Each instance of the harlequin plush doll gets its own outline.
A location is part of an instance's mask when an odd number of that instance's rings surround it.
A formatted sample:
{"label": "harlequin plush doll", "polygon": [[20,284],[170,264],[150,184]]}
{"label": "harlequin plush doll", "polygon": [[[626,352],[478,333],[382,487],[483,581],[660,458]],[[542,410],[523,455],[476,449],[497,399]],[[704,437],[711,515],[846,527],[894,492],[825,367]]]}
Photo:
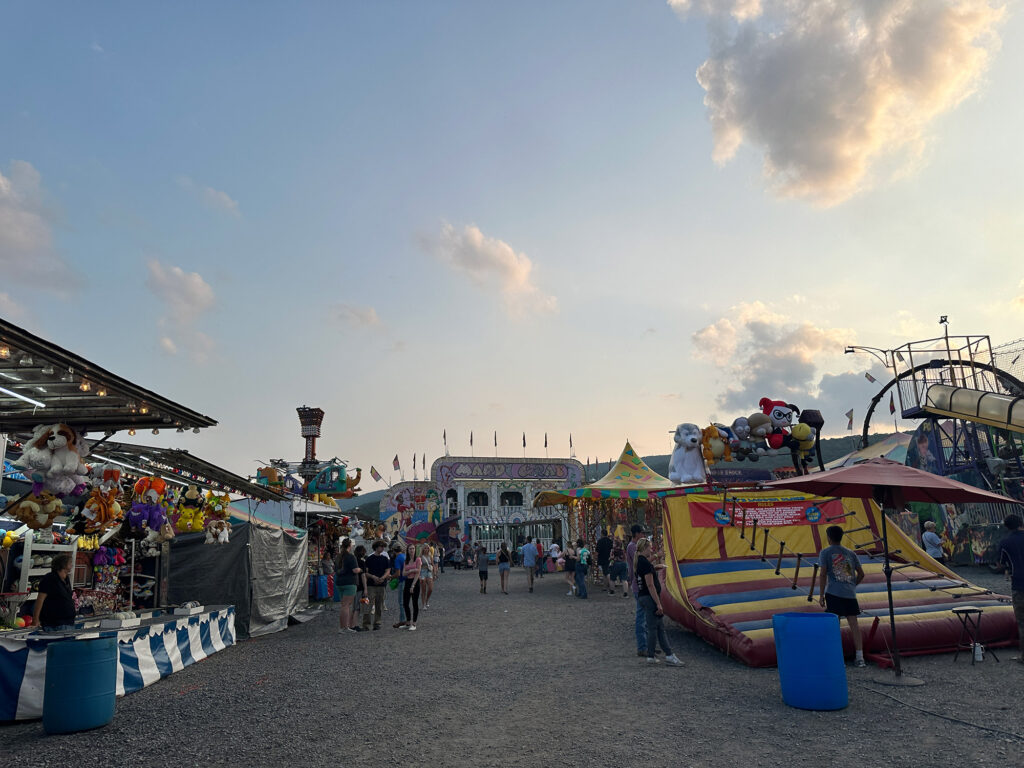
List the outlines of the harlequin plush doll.
{"label": "harlequin plush doll", "polygon": [[770,448],[777,450],[790,445],[789,435],[794,413],[799,414],[799,408],[792,404],[788,404],[783,401],[774,401],[766,397],[759,400],[759,407],[764,415],[769,417],[772,429],[767,436],[767,441]]}

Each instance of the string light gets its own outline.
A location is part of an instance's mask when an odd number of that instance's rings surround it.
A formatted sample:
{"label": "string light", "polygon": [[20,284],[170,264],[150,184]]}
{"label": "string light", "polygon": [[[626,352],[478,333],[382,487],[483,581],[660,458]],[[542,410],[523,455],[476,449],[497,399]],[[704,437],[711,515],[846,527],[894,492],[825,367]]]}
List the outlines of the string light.
{"label": "string light", "polygon": [[159,429],[155,428],[152,430],[152,434],[155,435],[159,435]]}
{"label": "string light", "polygon": [[0,345],[0,359],[9,359],[11,355],[11,351],[9,346],[5,345]]}
{"label": "string light", "polygon": [[48,364],[41,368],[40,373],[47,376],[53,376],[55,373],[55,369],[52,364]]}
{"label": "string light", "polygon": [[136,434],[136,430],[133,428],[132,428],[128,430],[128,435],[133,436],[137,435]]}
{"label": "string light", "polygon": [[105,388],[101,387],[96,393],[98,397],[103,397],[107,396],[107,392]]}
{"label": "string light", "polygon": [[149,413],[149,409],[147,405],[142,405],[139,411],[142,415],[145,415]]}
{"label": "string light", "polygon": [[33,358],[29,355],[25,355],[19,360],[19,365],[23,367],[28,367],[33,366],[34,362]]}
{"label": "string light", "polygon": [[87,392],[91,390],[91,384],[87,380],[83,379],[79,385],[79,390],[83,392]]}

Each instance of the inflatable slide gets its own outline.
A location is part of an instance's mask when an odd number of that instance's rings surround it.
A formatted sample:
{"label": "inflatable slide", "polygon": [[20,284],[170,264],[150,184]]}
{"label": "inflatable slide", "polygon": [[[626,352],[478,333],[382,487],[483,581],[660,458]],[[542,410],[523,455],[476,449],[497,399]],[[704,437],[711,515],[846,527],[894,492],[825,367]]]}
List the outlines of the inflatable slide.
{"label": "inflatable slide", "polygon": [[[858,553],[866,578],[858,587],[865,656],[884,665],[889,663],[891,638],[882,552],[881,513],[877,505],[862,499],[821,498],[795,492],[740,490],[722,492],[700,487],[662,491],[665,562],[663,601],[668,616],[750,666],[774,666],[776,660],[771,618],[776,612],[818,612],[817,553],[826,545],[825,528],[838,524],[846,531],[842,544]],[[901,656],[948,652],[955,649],[963,627],[952,609],[969,605],[982,609],[981,643],[997,647],[1015,643],[1016,626],[1009,598],[969,584],[930,557],[890,519],[887,528],[894,569],[893,588],[897,633]],[[841,622],[845,654],[852,656],[853,648],[846,622]]]}

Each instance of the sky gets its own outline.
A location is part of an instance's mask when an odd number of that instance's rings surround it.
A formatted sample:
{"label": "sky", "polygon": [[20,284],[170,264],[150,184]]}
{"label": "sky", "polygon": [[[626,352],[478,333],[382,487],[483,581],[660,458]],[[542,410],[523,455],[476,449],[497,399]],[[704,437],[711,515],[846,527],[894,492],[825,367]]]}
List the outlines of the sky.
{"label": "sky", "polygon": [[[849,408],[858,422],[885,374],[869,355],[843,355],[848,343],[883,348],[940,335],[939,315],[948,315],[952,334],[989,334],[995,344],[1019,338],[1024,296],[1017,246],[1024,238],[1024,153],[1020,151],[1024,25],[1016,0],[663,0],[484,3],[6,3],[0,13],[0,315],[101,365],[221,422],[200,434],[158,438],[247,475],[268,458],[302,459],[296,406],[325,409],[320,455],[387,472],[396,452],[407,471],[413,455],[460,454],[492,455],[495,430],[501,455],[537,455],[566,456],[570,432],[578,458],[614,458],[627,438],[642,455],[669,453],[676,423],[725,421],[756,412],[762,396],[823,411],[826,435],[845,434]],[[363,490],[382,488],[364,473]]]}

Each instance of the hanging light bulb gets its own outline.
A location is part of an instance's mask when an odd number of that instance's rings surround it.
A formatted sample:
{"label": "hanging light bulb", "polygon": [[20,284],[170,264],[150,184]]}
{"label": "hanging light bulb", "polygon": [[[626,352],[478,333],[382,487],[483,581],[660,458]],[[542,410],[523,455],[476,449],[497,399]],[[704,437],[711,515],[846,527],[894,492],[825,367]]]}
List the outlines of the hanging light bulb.
{"label": "hanging light bulb", "polygon": [[40,373],[47,376],[53,376],[55,373],[55,367],[51,364],[47,364],[41,368]]}
{"label": "hanging light bulb", "polygon": [[200,432],[200,428],[196,427],[193,429],[193,433],[195,434],[199,434]]}
{"label": "hanging light bulb", "polygon": [[100,387],[96,392],[97,396],[102,397],[108,396],[107,395],[107,391],[104,387]]}
{"label": "hanging light bulb", "polygon": [[11,356],[11,351],[9,346],[5,345],[0,345],[0,359],[9,359]]}
{"label": "hanging light bulb", "polygon": [[149,413],[149,409],[147,405],[142,405],[139,410],[141,414],[145,415]]}
{"label": "hanging light bulb", "polygon": [[73,369],[68,369],[66,373],[61,376],[61,382],[66,383],[71,383],[74,381],[73,374]]}
{"label": "hanging light bulb", "polygon": [[83,392],[87,392],[91,390],[91,385],[87,380],[83,379],[79,385],[79,389]]}
{"label": "hanging light bulb", "polygon": [[184,428],[179,426],[176,430],[176,433],[183,433],[185,432]]}
{"label": "hanging light bulb", "polygon": [[26,354],[19,360],[19,365],[23,367],[29,367],[33,365],[34,361],[31,356]]}
{"label": "hanging light bulb", "polygon": [[136,434],[136,430],[134,428],[130,428],[128,431],[128,435],[133,436],[137,435]]}
{"label": "hanging light bulb", "polygon": [[152,434],[154,435],[158,435],[159,433],[159,429],[155,428],[152,430]]}

